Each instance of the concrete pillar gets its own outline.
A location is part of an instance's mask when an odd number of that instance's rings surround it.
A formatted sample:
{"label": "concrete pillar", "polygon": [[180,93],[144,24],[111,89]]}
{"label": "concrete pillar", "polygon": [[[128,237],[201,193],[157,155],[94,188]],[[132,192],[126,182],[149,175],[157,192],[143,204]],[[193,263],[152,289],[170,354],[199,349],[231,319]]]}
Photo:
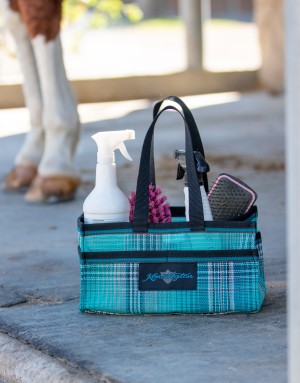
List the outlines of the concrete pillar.
{"label": "concrete pillar", "polygon": [[138,0],[138,3],[142,10],[144,14],[144,18],[146,19],[158,17],[158,16],[160,13],[160,7],[161,5],[159,1],[155,0]]}
{"label": "concrete pillar", "polygon": [[254,15],[258,27],[262,61],[261,67],[259,73],[260,80],[265,89],[272,93],[281,93],[284,89],[284,29],[283,16],[284,0],[254,0]]}
{"label": "concrete pillar", "polygon": [[185,25],[186,37],[187,63],[187,69],[192,70],[203,70],[203,30],[202,15],[201,0],[179,0],[179,12]]}
{"label": "concrete pillar", "polygon": [[285,24],[286,28],[285,53],[286,60],[285,64],[286,110],[286,151],[287,173],[287,234],[288,256],[288,361],[289,383],[300,383],[300,235],[299,237],[300,229],[300,2],[293,0],[285,0]]}

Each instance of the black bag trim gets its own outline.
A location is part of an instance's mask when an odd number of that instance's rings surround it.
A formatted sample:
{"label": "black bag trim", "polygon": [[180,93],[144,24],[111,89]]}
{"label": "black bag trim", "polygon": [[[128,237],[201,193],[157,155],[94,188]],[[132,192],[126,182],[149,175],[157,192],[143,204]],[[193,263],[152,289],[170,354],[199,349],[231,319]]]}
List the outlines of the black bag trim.
{"label": "black bag trim", "polygon": [[[97,224],[84,224],[83,213],[78,219],[77,224],[79,231],[88,235],[88,232],[94,231],[109,230],[113,230],[132,229],[132,224],[129,222],[103,223]],[[256,221],[239,221],[205,221],[205,228],[223,228],[244,229],[242,228],[251,229],[256,229],[257,225]],[[190,229],[190,222],[170,222],[172,223],[149,224],[148,228],[151,230],[155,229],[164,230],[165,233],[169,229]],[[148,232],[144,233],[148,235]]]}
{"label": "black bag trim", "polygon": [[[181,206],[171,206],[170,208],[172,217],[184,217],[185,215],[185,207]],[[244,214],[239,216],[235,221],[241,221],[246,220],[252,216],[253,215],[257,214],[258,210],[256,205],[253,205],[248,212]],[[217,222],[216,220],[215,222]],[[228,222],[227,220],[226,222]]]}
{"label": "black bag trim", "polygon": [[[187,262],[191,262],[190,258],[196,259],[199,261],[206,258],[230,258],[230,261],[234,261],[234,258],[243,257],[253,257],[253,261],[257,260],[259,255],[257,249],[235,250],[205,250],[199,251],[195,250],[181,251],[172,250],[160,251],[127,251],[105,252],[82,252],[78,245],[78,252],[80,259],[84,260],[91,259],[99,259],[103,260],[108,259],[132,259],[134,258],[142,260],[138,262],[141,263],[143,259],[147,259],[146,262],[149,262],[150,257],[155,263],[155,259],[159,259],[164,258],[167,263],[169,258],[186,258],[187,258]],[[179,262],[184,262],[182,259]]]}

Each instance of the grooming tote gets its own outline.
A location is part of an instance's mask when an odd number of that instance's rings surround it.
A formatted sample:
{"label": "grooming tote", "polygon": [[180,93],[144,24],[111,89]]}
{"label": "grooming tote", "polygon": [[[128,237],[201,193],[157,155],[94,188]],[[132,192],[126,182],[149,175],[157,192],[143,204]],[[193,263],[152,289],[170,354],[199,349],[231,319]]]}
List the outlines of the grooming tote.
{"label": "grooming tote", "polygon": [[[80,309],[84,312],[126,314],[208,313],[256,312],[260,310],[266,292],[261,237],[257,229],[257,210],[256,205],[244,216],[235,221],[204,221],[202,204],[193,151],[198,151],[204,156],[203,145],[194,119],[190,111],[180,98],[171,96],[167,98],[180,106],[180,110],[170,105],[159,110],[164,100],[157,103],[154,108],[154,119],[146,135],[142,150],[136,193],[136,202],[133,222],[93,224],[84,224],[83,214],[78,220],[80,266],[81,270],[81,284]],[[189,188],[189,206],[190,220],[186,223],[184,207],[171,207],[172,219],[170,223],[148,224],[148,188],[150,183],[155,184],[153,149],[153,135],[156,122],[160,115],[167,109],[176,110],[183,118],[185,130],[187,173]],[[204,184],[207,191],[207,177],[205,173]]]}

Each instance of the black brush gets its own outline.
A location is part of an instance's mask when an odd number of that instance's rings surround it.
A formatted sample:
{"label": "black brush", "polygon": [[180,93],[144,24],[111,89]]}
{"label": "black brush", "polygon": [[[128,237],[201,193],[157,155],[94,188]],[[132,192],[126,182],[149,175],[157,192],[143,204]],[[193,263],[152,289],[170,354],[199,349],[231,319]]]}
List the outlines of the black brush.
{"label": "black brush", "polygon": [[236,220],[242,215],[247,213],[256,201],[257,197],[256,192],[240,180],[230,175],[223,173],[221,173],[213,185],[208,195],[208,198],[214,220],[221,221]]}

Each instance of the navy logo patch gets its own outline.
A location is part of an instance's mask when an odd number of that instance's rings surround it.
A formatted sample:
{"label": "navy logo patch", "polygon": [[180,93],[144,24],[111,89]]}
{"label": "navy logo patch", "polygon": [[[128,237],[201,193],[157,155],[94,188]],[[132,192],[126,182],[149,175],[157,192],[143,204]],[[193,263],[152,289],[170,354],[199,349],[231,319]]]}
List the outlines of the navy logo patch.
{"label": "navy logo patch", "polygon": [[158,290],[197,290],[197,263],[141,263],[139,266],[139,290],[143,291]]}

